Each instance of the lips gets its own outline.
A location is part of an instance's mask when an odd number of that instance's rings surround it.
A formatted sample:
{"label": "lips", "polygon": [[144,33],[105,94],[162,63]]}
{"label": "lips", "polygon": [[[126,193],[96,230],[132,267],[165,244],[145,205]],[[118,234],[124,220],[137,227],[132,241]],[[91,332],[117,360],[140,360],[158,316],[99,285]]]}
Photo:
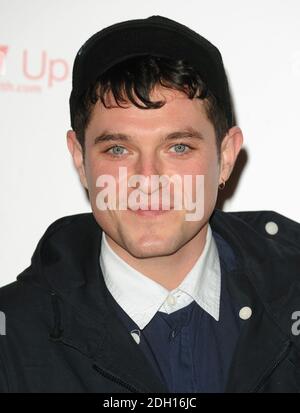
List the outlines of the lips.
{"label": "lips", "polygon": [[155,205],[156,207],[151,208],[151,205],[149,208],[148,204],[140,204],[138,209],[136,210],[151,211],[166,211],[171,210],[173,209],[173,205],[165,205],[163,204]]}
{"label": "lips", "polygon": [[160,208],[154,208],[152,209],[147,207],[143,208],[139,208],[136,210],[130,208],[131,211],[136,212],[167,212],[171,210],[173,210],[173,206],[167,206],[165,209],[161,206],[158,207]]}
{"label": "lips", "polygon": [[145,209],[140,208],[136,210],[134,210],[130,209],[130,211],[134,213],[138,216],[147,217],[155,217],[164,215],[167,213],[172,211],[173,210],[173,206],[168,206],[168,209],[163,209],[161,204],[160,206],[159,204],[159,209],[149,209],[151,208]]}
{"label": "lips", "polygon": [[163,203],[162,200],[158,203],[155,202],[152,206],[150,201],[146,204],[147,203],[143,204],[140,203],[137,205],[138,209],[135,209],[129,208],[130,211],[133,212],[138,215],[143,216],[156,216],[164,214],[173,210],[175,206]]}
{"label": "lips", "polygon": [[139,209],[135,211],[133,210],[129,210],[132,212],[136,214],[137,215],[147,217],[151,217],[160,216],[172,211],[171,209],[167,210],[145,210]]}

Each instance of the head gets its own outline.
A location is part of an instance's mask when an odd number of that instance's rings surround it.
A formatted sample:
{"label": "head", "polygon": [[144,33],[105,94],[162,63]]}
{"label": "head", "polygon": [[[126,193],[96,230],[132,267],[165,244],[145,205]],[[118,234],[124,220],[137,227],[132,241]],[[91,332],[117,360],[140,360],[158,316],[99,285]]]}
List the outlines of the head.
{"label": "head", "polygon": [[[159,257],[173,254],[197,236],[207,224],[216,204],[219,184],[228,180],[243,141],[241,129],[231,123],[224,106],[212,91],[197,69],[186,60],[146,55],[130,57],[113,65],[94,80],[77,101],[73,111],[73,130],[68,131],[67,136],[68,146],[71,153],[82,184],[88,191],[93,213],[98,224],[112,241],[136,258]],[[97,179],[106,173],[115,179],[117,195],[121,186],[119,171],[121,167],[126,167],[128,180],[132,175],[154,176],[181,176],[183,182],[185,176],[192,176],[192,198],[196,200],[196,175],[204,176],[203,199],[203,213],[200,219],[193,221],[186,221],[187,211],[184,207],[180,210],[174,209],[174,189],[171,185],[170,210],[157,215],[145,216],[129,209],[100,211],[97,205],[97,196],[102,188],[97,187]],[[156,191],[161,202],[163,184],[155,188],[148,186],[140,187],[140,192],[150,209],[150,198]],[[128,187],[128,197],[135,190]]]}

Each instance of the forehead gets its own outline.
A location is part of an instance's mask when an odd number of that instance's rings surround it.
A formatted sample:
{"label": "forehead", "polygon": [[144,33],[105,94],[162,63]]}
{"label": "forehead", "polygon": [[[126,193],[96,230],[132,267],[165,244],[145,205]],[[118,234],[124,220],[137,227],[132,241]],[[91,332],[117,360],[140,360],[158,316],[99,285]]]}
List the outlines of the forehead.
{"label": "forehead", "polygon": [[183,92],[171,89],[160,87],[156,87],[150,95],[151,102],[161,100],[166,103],[161,108],[153,109],[143,109],[139,108],[129,101],[122,103],[122,108],[117,105],[111,93],[107,95],[106,103],[113,107],[106,108],[99,100],[94,107],[89,124],[86,131],[87,135],[93,135],[98,134],[103,130],[108,129],[112,131],[127,133],[133,135],[139,132],[145,134],[149,132],[153,134],[156,130],[163,132],[164,130],[169,131],[173,128],[178,129],[185,127],[192,127],[207,133],[212,131],[213,127],[207,117],[204,105],[204,101],[197,98],[191,99]]}

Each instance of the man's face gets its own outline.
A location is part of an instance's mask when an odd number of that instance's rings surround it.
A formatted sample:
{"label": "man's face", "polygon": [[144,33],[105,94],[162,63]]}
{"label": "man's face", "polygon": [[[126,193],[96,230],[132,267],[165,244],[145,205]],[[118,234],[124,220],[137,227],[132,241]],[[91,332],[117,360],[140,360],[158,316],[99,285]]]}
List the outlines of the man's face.
{"label": "man's face", "polygon": [[[140,109],[129,102],[126,108],[115,107],[106,109],[100,102],[95,105],[85,136],[85,163],[81,163],[78,146],[70,134],[69,147],[80,173],[83,184],[87,187],[94,216],[100,226],[111,240],[128,253],[137,258],[166,256],[174,253],[194,238],[205,227],[214,208],[221,176],[225,179],[229,176],[232,165],[228,167],[228,159],[234,158],[227,155],[227,169],[218,161],[215,132],[212,123],[208,120],[202,99],[189,99],[183,92],[157,87],[150,97],[154,99],[165,99],[167,104],[158,109]],[[191,191],[195,202],[195,191],[196,175],[204,175],[204,211],[200,220],[192,221],[186,220],[186,214],[192,212],[182,208],[181,210],[171,209],[155,215],[148,213],[141,213],[130,210],[99,210],[96,203],[97,195],[103,189],[96,186],[98,177],[105,174],[114,177],[119,193],[119,167],[126,167],[128,179],[133,175],[142,175],[146,177],[153,175],[180,175],[183,183],[185,175],[191,175],[193,184]],[[151,195],[155,190],[159,192],[161,201],[162,187],[154,189],[146,186],[142,190],[149,200],[149,209]],[[171,193],[170,206],[174,206],[174,189]],[[135,188],[128,188],[129,195]],[[116,104],[111,96],[110,103]],[[105,140],[96,138],[106,136]],[[113,140],[107,140],[108,134]]]}

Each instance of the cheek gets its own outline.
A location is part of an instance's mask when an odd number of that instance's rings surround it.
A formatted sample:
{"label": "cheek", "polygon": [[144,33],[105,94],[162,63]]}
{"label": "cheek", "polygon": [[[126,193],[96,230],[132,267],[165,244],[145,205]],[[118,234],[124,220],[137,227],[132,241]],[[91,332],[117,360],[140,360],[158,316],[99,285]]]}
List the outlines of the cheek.
{"label": "cheek", "polygon": [[[108,202],[108,199],[114,200],[115,198],[118,206],[119,198],[119,193],[120,179],[124,179],[123,175],[119,176],[119,162],[108,162],[90,157],[86,159],[86,165],[85,170],[88,187],[89,197],[92,209],[97,218],[102,223],[108,222],[114,219],[115,215],[118,215],[119,211],[109,210],[111,211],[101,211],[97,205],[98,196],[103,190],[107,195],[107,189],[109,192],[109,197],[106,196],[104,202]],[[102,183],[97,179],[102,176]],[[113,178],[114,185],[110,179]],[[128,194],[130,191],[128,188]],[[102,199],[101,194],[100,197]]]}
{"label": "cheek", "polygon": [[[189,167],[189,173],[193,175],[193,176],[200,175],[204,176],[204,185],[203,192],[205,209],[209,209],[213,206],[216,201],[218,191],[219,175],[219,165],[217,155],[213,153],[209,155],[204,157],[199,158],[199,160],[193,160]],[[194,185],[193,191],[193,196],[195,196],[195,186]],[[193,181],[195,185],[196,180],[194,177]]]}
{"label": "cheek", "polygon": [[90,194],[94,194],[100,189],[96,187],[97,178],[103,175],[108,175],[116,177],[118,176],[118,171],[113,163],[109,162],[109,163],[98,159],[98,157],[94,154],[87,154],[85,161],[85,172],[87,181]]}
{"label": "cheek", "polygon": [[206,153],[205,155],[198,158],[193,159],[186,165],[185,170],[180,172],[181,174],[202,175],[204,175],[205,179],[212,183],[218,180],[219,170],[219,166],[217,156],[215,153]]}

